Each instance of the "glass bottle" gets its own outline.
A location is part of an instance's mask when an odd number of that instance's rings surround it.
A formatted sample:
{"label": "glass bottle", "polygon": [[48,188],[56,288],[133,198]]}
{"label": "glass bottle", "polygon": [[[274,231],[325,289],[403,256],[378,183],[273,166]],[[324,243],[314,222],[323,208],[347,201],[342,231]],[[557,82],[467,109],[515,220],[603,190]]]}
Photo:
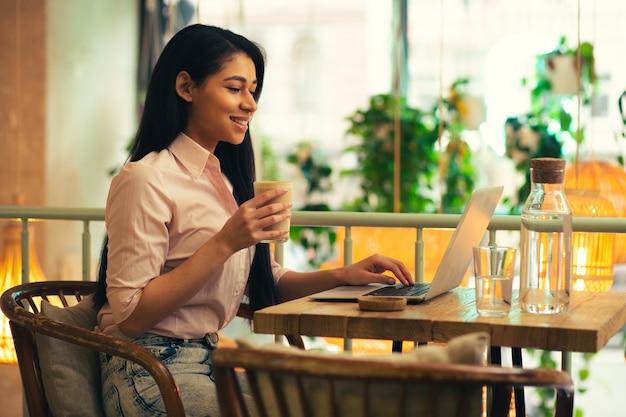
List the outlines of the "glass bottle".
{"label": "glass bottle", "polygon": [[572,237],[572,212],[564,191],[564,178],[565,160],[553,158],[536,158],[531,160],[530,172],[531,190],[521,215],[520,278],[519,303],[524,311],[539,314],[558,314],[566,311],[569,306],[572,281],[571,241]]}

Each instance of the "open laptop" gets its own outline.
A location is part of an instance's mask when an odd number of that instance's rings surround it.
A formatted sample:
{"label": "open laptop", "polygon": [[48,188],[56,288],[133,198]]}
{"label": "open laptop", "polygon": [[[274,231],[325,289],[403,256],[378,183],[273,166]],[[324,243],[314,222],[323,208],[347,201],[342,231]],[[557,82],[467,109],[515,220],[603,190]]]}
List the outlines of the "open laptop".
{"label": "open laptop", "polygon": [[502,186],[479,188],[474,190],[469,201],[466,206],[431,283],[417,283],[413,286],[406,287],[401,284],[391,285],[372,284],[363,286],[341,286],[311,295],[310,298],[321,301],[355,301],[362,296],[401,296],[407,298],[408,303],[418,303],[426,301],[452,290],[460,285],[472,260],[472,247],[480,244],[487,229],[488,225],[501,197],[503,190]]}

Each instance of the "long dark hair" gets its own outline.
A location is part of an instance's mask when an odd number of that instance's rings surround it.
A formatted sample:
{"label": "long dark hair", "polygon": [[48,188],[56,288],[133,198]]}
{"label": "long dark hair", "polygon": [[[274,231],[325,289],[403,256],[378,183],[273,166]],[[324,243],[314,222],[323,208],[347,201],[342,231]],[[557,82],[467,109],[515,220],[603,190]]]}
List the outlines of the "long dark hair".
{"label": "long dark hair", "polygon": [[[244,37],[225,29],[204,25],[196,24],[187,27],[175,34],[165,47],[155,66],[147,91],[144,108],[138,130],[129,155],[128,161],[137,161],[151,152],[158,152],[168,147],[186,126],[188,114],[188,104],[176,94],[175,81],[179,71],[187,71],[196,85],[200,85],[210,76],[220,71],[224,64],[235,54],[243,53],[253,61],[256,71],[257,87],[255,93],[255,101],[259,100],[263,85],[265,64],[265,57],[262,48]],[[253,197],[253,182],[255,178],[254,154],[249,130],[239,146],[220,141],[215,150],[224,174],[233,185],[235,199],[239,205]],[[248,292],[251,308],[255,310],[274,304],[277,298],[270,260],[271,253],[268,244],[258,243],[248,279]],[[102,248],[98,273],[98,288],[94,300],[97,306],[106,303],[106,280],[108,235],[106,236]]]}

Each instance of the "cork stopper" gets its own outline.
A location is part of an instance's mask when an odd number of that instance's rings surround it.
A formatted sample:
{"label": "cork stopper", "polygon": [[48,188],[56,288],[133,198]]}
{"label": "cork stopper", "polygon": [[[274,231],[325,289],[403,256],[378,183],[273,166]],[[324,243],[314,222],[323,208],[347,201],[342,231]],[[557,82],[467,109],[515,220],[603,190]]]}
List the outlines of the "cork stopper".
{"label": "cork stopper", "polygon": [[531,160],[531,178],[534,183],[543,183],[554,184],[563,183],[564,179],[565,160],[556,158],[535,158]]}

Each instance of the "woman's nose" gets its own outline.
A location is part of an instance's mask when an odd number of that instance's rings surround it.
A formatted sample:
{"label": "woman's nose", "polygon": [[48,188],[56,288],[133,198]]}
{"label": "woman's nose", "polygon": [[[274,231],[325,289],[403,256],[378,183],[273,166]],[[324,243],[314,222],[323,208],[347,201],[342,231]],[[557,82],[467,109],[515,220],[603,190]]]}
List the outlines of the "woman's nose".
{"label": "woman's nose", "polygon": [[252,94],[249,93],[242,102],[241,107],[243,109],[247,111],[252,113],[256,111],[257,109],[257,104]]}

